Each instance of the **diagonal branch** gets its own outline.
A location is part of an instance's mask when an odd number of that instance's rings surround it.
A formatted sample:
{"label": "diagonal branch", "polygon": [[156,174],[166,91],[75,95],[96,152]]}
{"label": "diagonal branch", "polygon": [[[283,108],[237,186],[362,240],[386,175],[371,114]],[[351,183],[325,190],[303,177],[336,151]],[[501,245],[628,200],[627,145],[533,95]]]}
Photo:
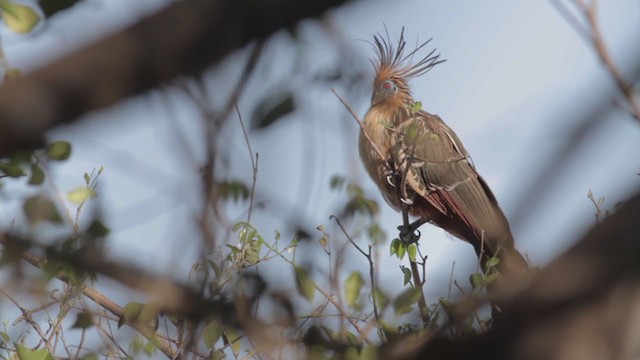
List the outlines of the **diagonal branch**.
{"label": "diagonal branch", "polygon": [[110,106],[124,99],[150,90],[180,76],[199,74],[231,52],[249,44],[253,40],[265,38],[280,29],[291,27],[304,18],[320,16],[330,9],[349,0],[310,0],[302,2],[294,0],[254,1],[244,0],[186,0],[174,2],[168,7],[128,28],[73,53],[23,78],[11,82],[0,88],[0,156],[4,156],[21,147],[41,143],[42,133],[55,126],[75,121],[83,114]]}

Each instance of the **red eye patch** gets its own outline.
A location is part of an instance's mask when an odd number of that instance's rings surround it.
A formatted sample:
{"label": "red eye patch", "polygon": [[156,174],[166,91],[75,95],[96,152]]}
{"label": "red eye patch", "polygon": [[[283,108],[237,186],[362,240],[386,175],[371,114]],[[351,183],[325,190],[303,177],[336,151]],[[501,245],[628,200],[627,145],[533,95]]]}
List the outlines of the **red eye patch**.
{"label": "red eye patch", "polygon": [[386,89],[390,89],[392,86],[390,82],[386,82],[384,83],[383,84],[383,88]]}

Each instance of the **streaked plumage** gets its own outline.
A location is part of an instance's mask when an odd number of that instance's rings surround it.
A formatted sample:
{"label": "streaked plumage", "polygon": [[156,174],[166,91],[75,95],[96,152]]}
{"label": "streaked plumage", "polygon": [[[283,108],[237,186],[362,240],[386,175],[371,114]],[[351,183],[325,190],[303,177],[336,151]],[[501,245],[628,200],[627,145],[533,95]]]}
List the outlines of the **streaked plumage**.
{"label": "streaked plumage", "polygon": [[[501,259],[499,267],[501,273],[524,270],[528,268],[524,258],[516,251],[508,223],[493,194],[486,183],[477,172],[463,144],[454,132],[437,116],[420,109],[413,97],[408,83],[409,79],[426,73],[434,66],[442,62],[433,50],[414,64],[411,59],[430,41],[425,42],[405,55],[405,41],[402,35],[394,48],[388,36],[384,37],[378,34],[374,36],[372,43],[378,54],[372,62],[376,71],[371,106],[364,119],[364,130],[381,151],[386,160],[382,160],[361,131],[359,142],[360,155],[369,174],[380,189],[386,201],[396,210],[400,210],[401,204],[398,194],[398,186],[402,195],[402,201],[409,204],[409,213],[438,226],[473,245],[483,265],[487,259],[496,256]],[[388,178],[393,168],[399,168],[401,181],[390,182]]]}

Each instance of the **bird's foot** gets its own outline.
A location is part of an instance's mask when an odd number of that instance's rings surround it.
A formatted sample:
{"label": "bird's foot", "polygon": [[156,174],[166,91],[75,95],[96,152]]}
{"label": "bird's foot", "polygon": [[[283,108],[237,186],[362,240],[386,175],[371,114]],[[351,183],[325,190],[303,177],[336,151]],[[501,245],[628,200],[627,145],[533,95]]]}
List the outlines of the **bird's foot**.
{"label": "bird's foot", "polygon": [[418,242],[420,238],[421,234],[419,230],[413,226],[412,225],[404,226],[406,225],[401,225],[397,227],[400,232],[399,237],[401,241],[402,241],[406,244],[410,244]]}

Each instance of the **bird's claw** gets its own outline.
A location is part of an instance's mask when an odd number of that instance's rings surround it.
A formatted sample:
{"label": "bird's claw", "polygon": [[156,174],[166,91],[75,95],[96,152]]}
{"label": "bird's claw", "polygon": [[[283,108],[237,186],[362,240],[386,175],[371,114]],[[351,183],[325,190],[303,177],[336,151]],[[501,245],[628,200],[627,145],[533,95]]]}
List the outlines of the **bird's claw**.
{"label": "bird's claw", "polygon": [[410,244],[418,242],[419,239],[421,235],[420,231],[416,229],[414,229],[410,226],[400,225],[402,226],[398,226],[398,230],[400,231],[399,237],[401,241],[402,241],[406,244]]}
{"label": "bird's claw", "polygon": [[408,198],[400,197],[401,202],[402,202],[407,205],[413,205],[413,200],[412,200]]}
{"label": "bird's claw", "polygon": [[392,187],[395,187],[395,183],[392,180],[393,175],[392,174],[388,174],[386,177],[386,180],[388,184]]}

